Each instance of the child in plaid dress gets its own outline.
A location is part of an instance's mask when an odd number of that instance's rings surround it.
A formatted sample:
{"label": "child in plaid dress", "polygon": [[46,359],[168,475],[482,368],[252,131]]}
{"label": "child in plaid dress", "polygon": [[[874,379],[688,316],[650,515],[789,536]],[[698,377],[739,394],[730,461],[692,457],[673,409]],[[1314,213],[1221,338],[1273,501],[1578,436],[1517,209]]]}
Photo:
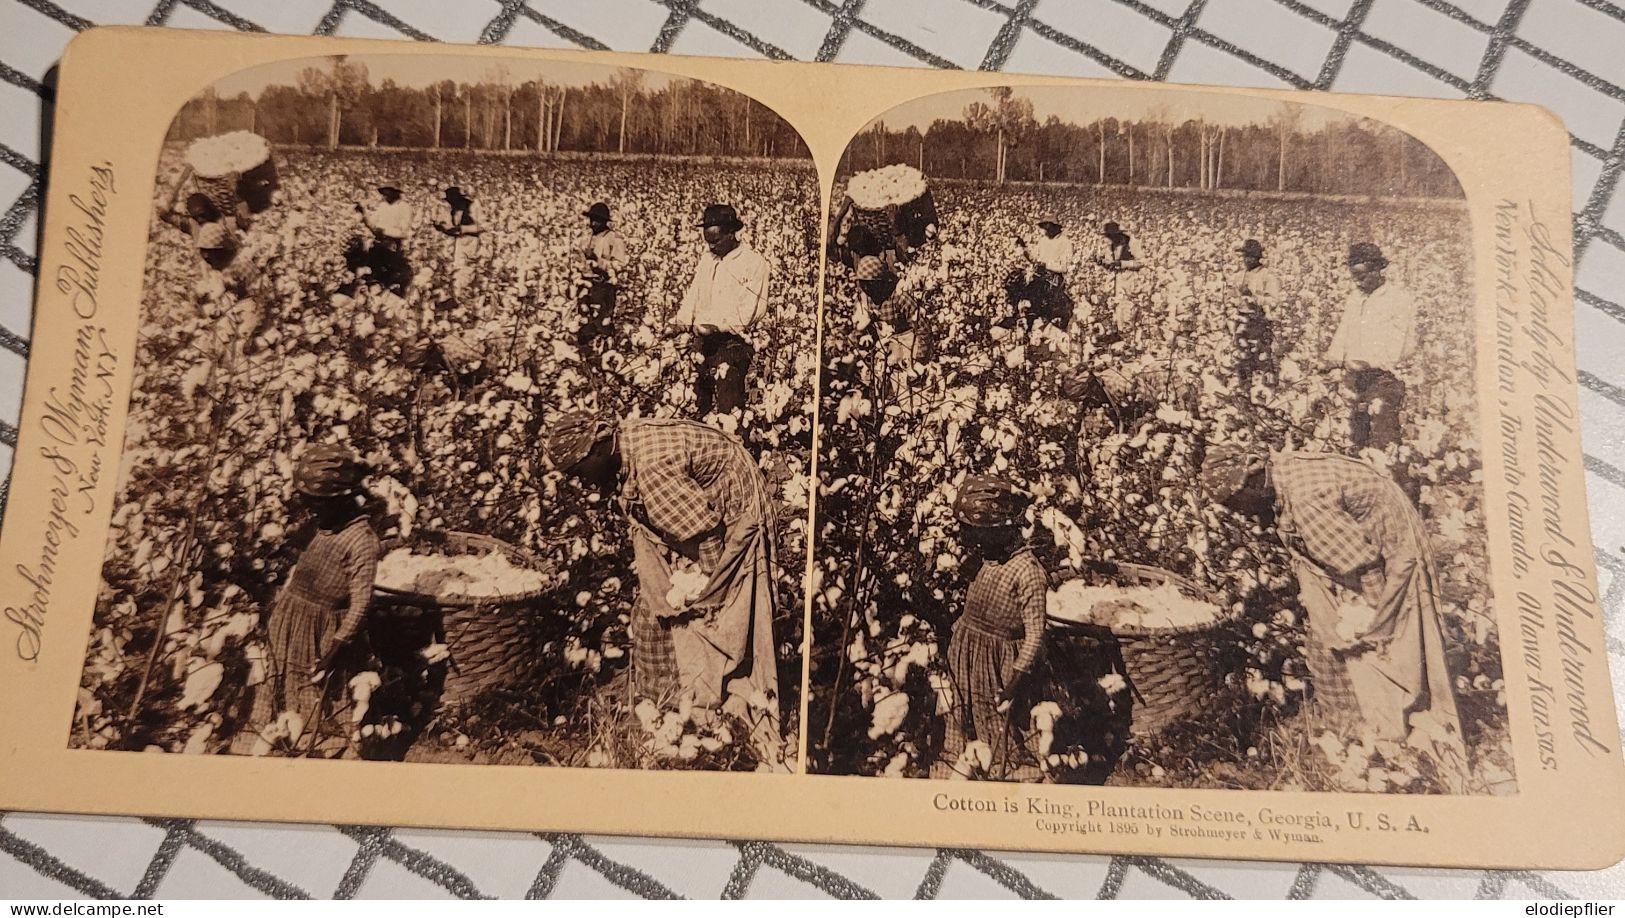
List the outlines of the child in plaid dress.
{"label": "child in plaid dress", "polygon": [[947,658],[954,687],[954,704],[947,718],[942,754],[933,769],[933,777],[950,777],[955,770],[967,777],[983,763],[967,761],[968,739],[987,745],[986,773],[995,780],[1036,781],[1041,777],[1037,761],[1027,748],[1024,705],[1020,696],[1042,653],[1047,580],[1043,567],[1021,537],[1020,524],[1029,500],[1013,484],[991,476],[975,475],[965,479],[955,499],[955,514],[962,526],[964,539],[982,558],[982,564],[967,592],[965,611],[954,625]]}
{"label": "child in plaid dress", "polygon": [[[268,662],[265,682],[256,687],[249,729],[240,734],[233,751],[261,754],[270,750],[266,732],[285,711],[299,716],[308,730],[320,730],[329,688],[345,682],[333,672],[339,656],[363,631],[374,583],[380,544],[356,498],[361,476],[359,463],[346,447],[321,445],[308,449],[295,468],[294,488],[316,511],[318,532],[304,549],[273,604],[268,621]],[[336,735],[345,738],[349,731],[346,725]]]}

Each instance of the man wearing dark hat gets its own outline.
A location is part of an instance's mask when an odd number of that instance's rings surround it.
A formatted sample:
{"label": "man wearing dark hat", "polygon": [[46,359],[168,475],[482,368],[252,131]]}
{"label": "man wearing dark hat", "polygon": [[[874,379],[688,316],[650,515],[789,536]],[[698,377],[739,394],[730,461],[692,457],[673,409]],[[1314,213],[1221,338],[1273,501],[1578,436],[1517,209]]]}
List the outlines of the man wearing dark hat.
{"label": "man wearing dark hat", "polygon": [[1415,351],[1416,304],[1409,292],[1384,278],[1388,263],[1376,243],[1362,242],[1351,245],[1347,263],[1356,288],[1346,302],[1340,322],[1326,353],[1327,368],[1343,371],[1354,398],[1350,422],[1352,444],[1357,451],[1368,447],[1381,450],[1399,441],[1406,388],[1395,372]]}
{"label": "man wearing dark hat", "polygon": [[1249,391],[1255,378],[1261,376],[1268,382],[1273,380],[1275,366],[1272,312],[1281,300],[1281,281],[1274,271],[1263,265],[1264,248],[1259,240],[1248,238],[1237,250],[1242,259],[1243,269],[1231,277],[1230,286],[1239,299],[1238,307],[1231,317],[1236,349],[1236,372],[1242,391]]}
{"label": "man wearing dark hat", "polygon": [[743,225],[734,207],[727,204],[708,204],[699,223],[707,248],[672,323],[693,333],[702,358],[696,392],[698,414],[702,417],[711,413],[727,414],[744,409],[747,374],[755,352],[750,338],[767,311],[768,260],[736,238]]}
{"label": "man wearing dark hat", "polygon": [[368,263],[374,281],[397,295],[402,294],[411,281],[411,269],[407,259],[407,244],[413,229],[414,214],[410,204],[405,201],[399,188],[386,184],[375,188],[381,202],[369,210],[357,202],[356,209],[371,234]]}
{"label": "man wearing dark hat", "polygon": [[1074,303],[1066,285],[1074,258],[1074,249],[1071,239],[1065,235],[1063,227],[1057,222],[1045,219],[1037,224],[1041,234],[1030,241],[1022,241],[1022,246],[1029,259],[1033,262],[1032,277],[1026,292],[1033,319],[1046,321],[1064,330],[1070,324]]}
{"label": "man wearing dark hat", "polygon": [[1113,220],[1102,225],[1102,234],[1107,243],[1107,255],[1097,257],[1096,262],[1110,273],[1111,287],[1107,298],[1112,307],[1112,324],[1119,335],[1133,334],[1138,323],[1138,305],[1135,301],[1138,291],[1136,272],[1142,268],[1131,247],[1131,237]]}
{"label": "man wearing dark hat", "polygon": [[436,228],[453,239],[453,258],[452,289],[454,297],[461,298],[473,279],[476,270],[475,261],[484,229],[474,201],[456,185],[445,188],[443,195],[449,209],[448,220],[436,224]]}
{"label": "man wearing dark hat", "polygon": [[621,234],[610,228],[611,212],[606,202],[596,202],[583,213],[590,227],[575,243],[573,249],[581,257],[580,274],[586,286],[580,298],[582,324],[577,337],[578,347],[584,358],[588,357],[596,339],[608,335],[612,330],[620,280],[619,275],[629,260],[626,242]]}
{"label": "man wearing dark hat", "polygon": [[[638,592],[629,628],[632,645],[632,684],[635,695],[675,708],[684,703],[737,716],[751,725],[752,737],[765,762],[783,763],[773,619],[774,509],[763,474],[738,438],[692,420],[635,418],[618,421],[588,412],[569,412],[552,420],[542,442],[548,465],[603,497],[617,496],[631,535]],[[675,576],[688,570],[702,574],[704,585],[687,593]]]}
{"label": "man wearing dark hat", "polygon": [[1315,718],[1339,735],[1405,742],[1434,759],[1436,775],[1455,793],[1460,793],[1466,764],[1460,721],[1444,646],[1439,582],[1427,531],[1411,500],[1389,477],[1361,460],[1335,454],[1294,451],[1271,452],[1233,444],[1216,444],[1207,448],[1200,476],[1205,498],[1275,529],[1291,558],[1306,618],[1305,655],[1312,681]]}

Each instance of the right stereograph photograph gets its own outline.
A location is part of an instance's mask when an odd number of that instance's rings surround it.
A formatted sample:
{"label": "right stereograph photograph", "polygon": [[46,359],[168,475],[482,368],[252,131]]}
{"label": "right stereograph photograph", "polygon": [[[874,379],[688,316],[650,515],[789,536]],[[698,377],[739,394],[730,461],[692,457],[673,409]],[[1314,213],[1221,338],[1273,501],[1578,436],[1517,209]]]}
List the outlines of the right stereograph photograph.
{"label": "right stereograph photograph", "polygon": [[926,96],[880,116],[850,143],[835,179],[827,255],[808,736],[810,769],[824,774],[1154,787],[1409,794],[1512,794],[1517,790],[1488,564],[1476,381],[1473,253],[1464,188],[1437,152],[1395,127],[1335,110],[1239,94],[1003,86]]}

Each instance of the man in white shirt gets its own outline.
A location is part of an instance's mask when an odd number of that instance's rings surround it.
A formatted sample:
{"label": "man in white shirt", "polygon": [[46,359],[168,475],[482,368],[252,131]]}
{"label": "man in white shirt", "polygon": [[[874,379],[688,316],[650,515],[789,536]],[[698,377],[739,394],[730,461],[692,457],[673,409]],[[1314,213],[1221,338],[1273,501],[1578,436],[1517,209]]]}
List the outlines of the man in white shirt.
{"label": "man in white shirt", "polygon": [[725,414],[744,409],[747,373],[755,351],[749,339],[766,312],[769,265],[767,259],[736,238],[743,225],[731,204],[708,204],[700,223],[707,248],[672,323],[679,329],[692,332],[702,358],[696,389],[697,410],[701,418],[713,412]]}
{"label": "man in white shirt", "polygon": [[575,240],[571,248],[579,256],[578,271],[583,287],[579,303],[582,313],[582,324],[577,335],[578,349],[585,359],[593,354],[595,341],[612,333],[622,272],[630,261],[625,238],[616,230],[611,228],[611,211],[606,202],[596,202],[583,213],[589,224],[589,229]]}
{"label": "man in white shirt", "polygon": [[1350,422],[1352,443],[1356,451],[1369,447],[1381,450],[1399,441],[1406,388],[1395,372],[1415,351],[1416,303],[1408,291],[1386,280],[1384,272],[1388,264],[1379,247],[1369,242],[1351,245],[1348,263],[1356,290],[1349,297],[1325,358],[1329,370],[1342,370],[1355,397]]}
{"label": "man in white shirt", "polygon": [[1058,223],[1046,220],[1038,223],[1041,235],[1025,245],[1025,252],[1033,262],[1032,278],[1026,292],[1033,318],[1049,322],[1064,330],[1071,323],[1074,302],[1067,288],[1067,280],[1074,261],[1074,247],[1071,239],[1064,234],[1063,227]]}
{"label": "man in white shirt", "polygon": [[382,184],[375,189],[382,200],[369,211],[357,203],[356,208],[362,215],[363,221],[372,234],[369,265],[373,280],[396,294],[402,294],[411,281],[411,270],[406,257],[407,242],[413,230],[414,212],[397,187]]}
{"label": "man in white shirt", "polygon": [[1237,299],[1231,318],[1236,350],[1235,371],[1243,392],[1250,392],[1255,377],[1262,376],[1267,384],[1273,382],[1277,366],[1274,349],[1274,325],[1272,314],[1282,297],[1281,281],[1275,272],[1263,264],[1264,248],[1260,240],[1249,238],[1237,250],[1242,259],[1243,269],[1230,278],[1229,284]]}
{"label": "man in white shirt", "polygon": [[451,186],[444,189],[443,196],[449,209],[448,220],[436,224],[437,229],[452,238],[453,259],[452,284],[453,297],[461,299],[477,272],[475,263],[484,229],[480,215],[474,201],[457,186]]}

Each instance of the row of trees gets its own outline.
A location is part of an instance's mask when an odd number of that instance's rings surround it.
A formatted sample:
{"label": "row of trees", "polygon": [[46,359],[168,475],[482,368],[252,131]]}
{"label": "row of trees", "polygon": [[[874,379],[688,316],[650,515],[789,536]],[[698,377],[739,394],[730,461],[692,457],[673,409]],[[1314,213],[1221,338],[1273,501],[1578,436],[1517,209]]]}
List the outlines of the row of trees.
{"label": "row of trees", "polygon": [[1406,133],[1368,121],[1343,121],[1310,132],[1302,129],[1302,108],[1285,103],[1267,123],[1238,126],[1172,118],[1166,109],[1137,120],[1102,119],[1083,125],[1052,116],[1040,123],[1034,116],[1032,102],[1003,87],[991,90],[989,100],[969,103],[961,120],[938,119],[923,132],[912,126],[898,132],[878,122],[848,146],[843,167],[854,172],[896,162],[914,164],[933,177],[1015,181],[1055,181],[1178,188],[1258,190],[1334,194],[1461,198],[1464,194],[1452,170],[1431,149]]}
{"label": "row of trees", "polygon": [[170,139],[184,141],[232,130],[251,130],[276,143],[336,146],[413,147],[490,150],[564,151],[798,157],[810,155],[798,133],[769,108],[739,93],[700,81],[674,80],[658,91],[647,88],[644,71],[622,67],[603,83],[575,86],[551,84],[543,80],[514,81],[505,67],[494,66],[479,83],[438,82],[424,87],[406,87],[387,79],[373,86],[364,63],[336,56],[326,68],[305,68],[293,85],[272,85],[253,97],[245,92],[229,98],[207,91],[187,102],[171,126]]}

